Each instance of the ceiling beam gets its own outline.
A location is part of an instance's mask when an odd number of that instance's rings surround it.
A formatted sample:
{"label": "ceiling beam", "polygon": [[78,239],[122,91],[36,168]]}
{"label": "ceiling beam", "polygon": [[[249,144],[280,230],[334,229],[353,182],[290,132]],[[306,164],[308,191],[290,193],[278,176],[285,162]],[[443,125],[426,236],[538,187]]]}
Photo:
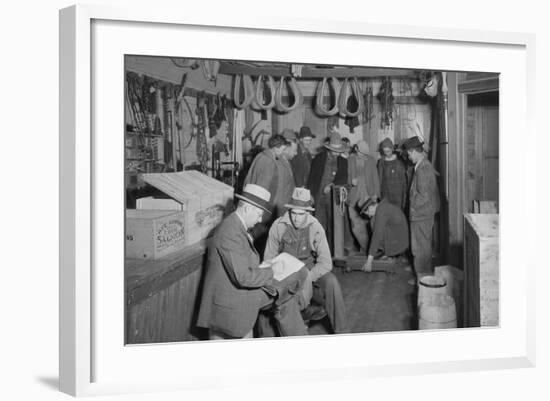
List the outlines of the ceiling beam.
{"label": "ceiling beam", "polygon": [[[319,79],[327,77],[343,78],[348,77],[366,78],[383,77],[417,77],[413,70],[393,69],[388,69],[364,67],[339,67],[319,68],[304,66],[302,69],[300,79]],[[275,77],[286,76],[290,76],[290,63],[288,67],[272,66],[256,66],[232,64],[222,62],[220,66],[219,73],[231,75],[241,74],[253,76],[268,75]]]}

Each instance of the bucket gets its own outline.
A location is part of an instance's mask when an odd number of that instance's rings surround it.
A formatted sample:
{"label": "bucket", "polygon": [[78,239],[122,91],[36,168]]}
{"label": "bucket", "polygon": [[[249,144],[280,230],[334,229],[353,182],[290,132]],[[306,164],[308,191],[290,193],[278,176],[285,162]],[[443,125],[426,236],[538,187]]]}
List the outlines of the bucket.
{"label": "bucket", "polygon": [[419,312],[419,323],[418,327],[420,330],[429,329],[434,329],[457,328],[456,312],[456,306],[453,298],[445,294],[436,294],[427,302],[420,305]]}
{"label": "bucket", "polygon": [[417,301],[418,309],[420,309],[421,304],[430,302],[430,301],[435,295],[440,294],[447,295],[446,280],[442,277],[428,275],[423,277],[419,280],[418,291],[418,297]]}

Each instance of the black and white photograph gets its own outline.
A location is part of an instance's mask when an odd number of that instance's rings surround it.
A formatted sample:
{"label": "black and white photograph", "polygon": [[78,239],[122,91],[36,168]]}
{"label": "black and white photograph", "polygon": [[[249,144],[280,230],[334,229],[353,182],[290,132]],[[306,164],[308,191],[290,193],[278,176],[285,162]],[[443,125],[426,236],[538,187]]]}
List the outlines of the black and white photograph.
{"label": "black and white photograph", "polygon": [[499,327],[499,73],[487,71],[443,71],[439,70],[245,60],[184,58],[126,54],[124,58],[124,132],[125,264],[124,269],[125,345],[176,342],[429,330],[456,329],[478,327]]}

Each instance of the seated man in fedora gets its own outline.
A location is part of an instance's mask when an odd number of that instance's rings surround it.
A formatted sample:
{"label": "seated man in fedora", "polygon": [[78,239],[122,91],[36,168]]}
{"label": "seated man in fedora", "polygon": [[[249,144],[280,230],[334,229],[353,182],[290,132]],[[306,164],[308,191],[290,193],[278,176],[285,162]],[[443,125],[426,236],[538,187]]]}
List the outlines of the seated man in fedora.
{"label": "seated man in fedora", "polygon": [[[346,312],[341,288],[337,278],[332,272],[332,261],[324,229],[316,218],[311,215],[314,210],[309,189],[295,188],[290,203],[286,205],[288,211],[274,222],[269,232],[265,253],[265,258],[270,259],[285,251],[304,262],[308,270],[308,278],[299,294],[299,302],[303,312],[304,320],[317,320],[327,313],[334,333],[347,333]],[[312,300],[317,306],[310,305]]]}
{"label": "seated man in fedora", "polygon": [[370,198],[361,209],[361,214],[370,218],[370,222],[372,230],[372,236],[367,254],[367,259],[361,270],[368,272],[372,271],[372,264],[375,257],[380,254],[384,256],[393,257],[401,255],[408,249],[409,239],[407,220],[404,213],[400,207],[395,205],[384,199],[379,203]]}
{"label": "seated man in fedora", "polygon": [[260,258],[248,230],[261,221],[264,212],[270,213],[270,192],[256,184],[247,184],[241,195],[235,195],[239,200],[236,211],[225,218],[216,230],[208,248],[204,285],[197,325],[209,329],[211,339],[248,338],[252,336],[252,330],[260,310],[275,309],[274,316],[279,332],[282,336],[299,335],[307,335],[307,330],[302,319],[296,295],[303,286],[308,274],[305,267],[281,281],[274,280],[274,275],[283,267],[274,262],[270,267],[260,268]]}

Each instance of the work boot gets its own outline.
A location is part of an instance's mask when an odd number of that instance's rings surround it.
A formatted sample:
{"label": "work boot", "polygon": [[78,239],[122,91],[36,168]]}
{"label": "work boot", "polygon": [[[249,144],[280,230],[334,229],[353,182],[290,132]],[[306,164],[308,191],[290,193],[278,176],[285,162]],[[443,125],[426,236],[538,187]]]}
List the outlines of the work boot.
{"label": "work boot", "polygon": [[309,305],[307,308],[300,312],[305,323],[307,324],[311,321],[317,321],[323,319],[327,314],[326,310],[321,306],[317,305]]}

